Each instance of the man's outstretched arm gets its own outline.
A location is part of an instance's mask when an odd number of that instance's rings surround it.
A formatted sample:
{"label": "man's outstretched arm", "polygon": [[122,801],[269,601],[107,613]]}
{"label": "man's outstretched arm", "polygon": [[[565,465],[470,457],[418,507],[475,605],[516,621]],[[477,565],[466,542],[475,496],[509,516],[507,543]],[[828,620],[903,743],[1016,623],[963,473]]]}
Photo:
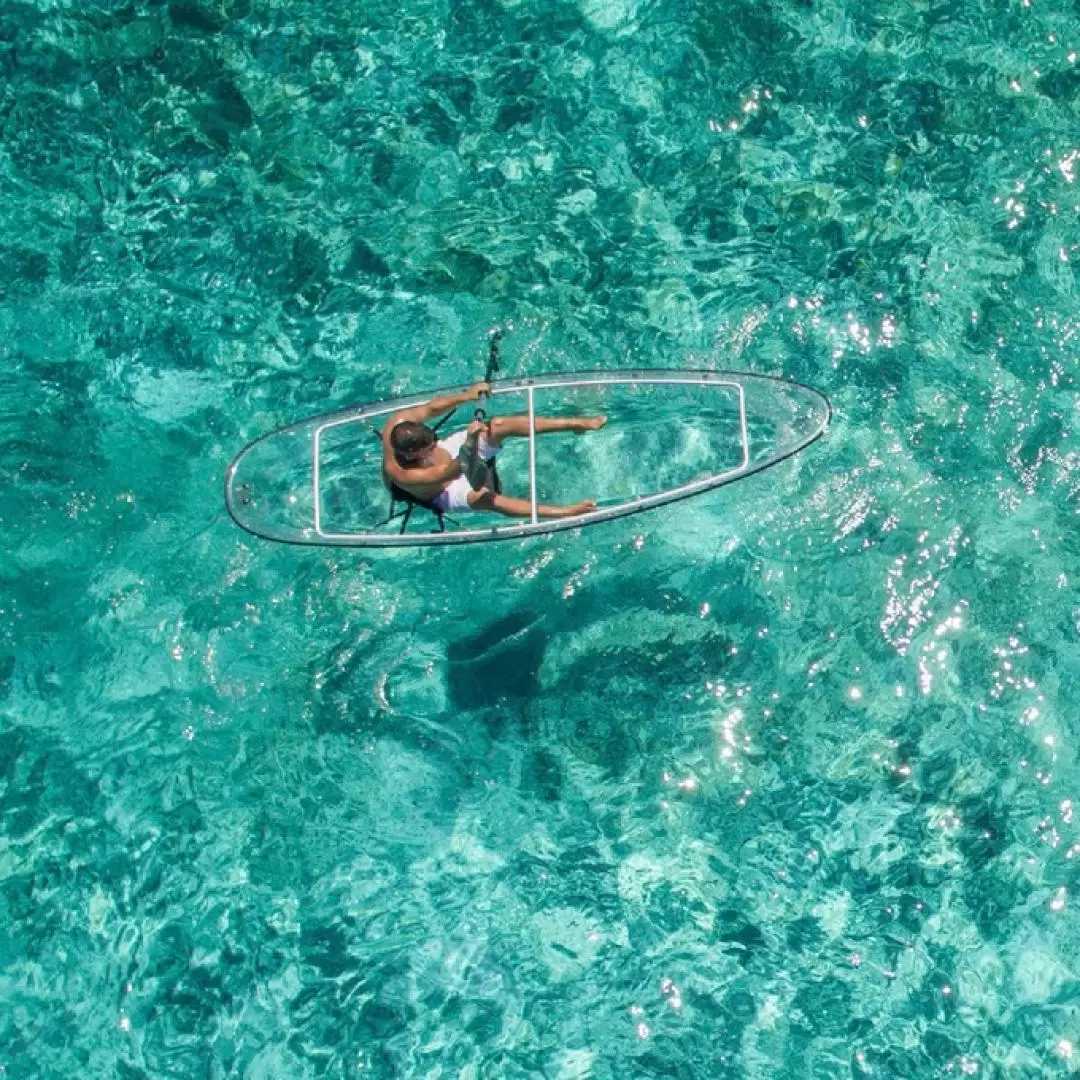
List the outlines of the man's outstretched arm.
{"label": "man's outstretched arm", "polygon": [[444,414],[466,402],[477,399],[483,394],[490,393],[490,385],[485,382],[478,382],[468,390],[458,394],[441,396],[426,403],[397,412],[391,416],[384,430],[391,429],[402,421],[409,420],[422,423]]}

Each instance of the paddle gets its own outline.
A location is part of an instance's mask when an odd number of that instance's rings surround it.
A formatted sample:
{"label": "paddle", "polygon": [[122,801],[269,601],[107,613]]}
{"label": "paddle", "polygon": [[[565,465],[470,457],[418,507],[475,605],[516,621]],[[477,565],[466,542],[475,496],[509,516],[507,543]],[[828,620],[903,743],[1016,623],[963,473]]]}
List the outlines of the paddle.
{"label": "paddle", "polygon": [[[490,347],[488,361],[484,379],[484,382],[490,384],[493,377],[499,370],[499,344],[502,334],[501,329],[495,329],[491,333]],[[485,393],[480,395],[480,403],[474,413],[474,420],[481,421],[485,418],[485,410],[482,404],[483,400],[490,395]]]}
{"label": "paddle", "polygon": [[[469,438],[463,445],[459,455],[463,475],[468,479],[471,486],[476,490],[489,484],[489,466],[478,458],[478,439]],[[502,334],[501,330],[496,329],[491,332],[490,346],[484,382],[489,384],[499,369],[499,344]],[[490,395],[483,392],[479,397],[478,405],[474,412],[474,422],[483,422],[486,416],[484,402]]]}

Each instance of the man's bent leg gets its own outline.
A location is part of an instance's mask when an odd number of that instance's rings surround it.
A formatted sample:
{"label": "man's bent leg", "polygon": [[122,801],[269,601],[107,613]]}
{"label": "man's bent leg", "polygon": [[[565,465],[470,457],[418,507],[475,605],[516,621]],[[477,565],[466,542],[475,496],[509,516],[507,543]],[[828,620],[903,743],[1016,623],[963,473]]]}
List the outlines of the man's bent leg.
{"label": "man's bent leg", "polygon": [[[568,431],[578,433],[600,429],[606,422],[606,416],[587,417],[555,418],[535,417],[535,429],[538,434]],[[511,416],[495,416],[490,422],[489,428],[490,432],[489,441],[494,445],[500,444],[503,439],[510,436],[525,437],[529,436],[529,420],[527,415],[515,415]]]}

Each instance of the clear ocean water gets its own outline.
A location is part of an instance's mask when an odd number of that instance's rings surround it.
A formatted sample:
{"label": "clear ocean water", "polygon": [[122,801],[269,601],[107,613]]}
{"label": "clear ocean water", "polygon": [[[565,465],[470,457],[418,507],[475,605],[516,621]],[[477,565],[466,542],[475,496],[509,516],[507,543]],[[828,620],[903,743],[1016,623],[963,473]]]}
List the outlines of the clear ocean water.
{"label": "clear ocean water", "polygon": [[[502,1077],[599,1078],[1066,1077],[1080,1069],[1080,597],[1077,260],[1080,256],[1080,14],[1067,0],[667,0],[369,0],[13,0],[0,8],[0,447],[4,472],[0,598],[0,1069],[2,1077]],[[503,328],[505,375],[589,367],[708,366],[782,375],[819,387],[836,408],[829,438],[775,471],[666,511],[543,540],[458,550],[375,555],[277,546],[247,537],[223,513],[222,473],[243,443],[281,424],[334,407],[479,377],[491,328]]]}

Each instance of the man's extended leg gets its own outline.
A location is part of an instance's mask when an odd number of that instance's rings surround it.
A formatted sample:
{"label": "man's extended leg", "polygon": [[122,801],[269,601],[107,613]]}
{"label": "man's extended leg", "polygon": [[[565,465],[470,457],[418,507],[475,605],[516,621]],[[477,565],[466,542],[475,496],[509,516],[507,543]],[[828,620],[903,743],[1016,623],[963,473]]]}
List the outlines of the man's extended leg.
{"label": "man's extended leg", "polygon": [[[569,432],[580,433],[600,429],[606,422],[606,416],[554,418],[535,417],[535,429],[538,434],[558,432]],[[495,446],[499,445],[505,438],[510,436],[525,437],[529,436],[529,420],[527,415],[515,415],[511,416],[496,416],[490,420],[488,441]]]}
{"label": "man's extended leg", "polygon": [[[471,491],[468,497],[469,504],[472,509],[499,513],[511,517],[531,517],[531,505],[529,500],[496,494],[488,488]],[[537,517],[547,519],[568,517],[585,514],[597,508],[594,500],[586,500],[575,504],[559,506],[537,504]]]}

